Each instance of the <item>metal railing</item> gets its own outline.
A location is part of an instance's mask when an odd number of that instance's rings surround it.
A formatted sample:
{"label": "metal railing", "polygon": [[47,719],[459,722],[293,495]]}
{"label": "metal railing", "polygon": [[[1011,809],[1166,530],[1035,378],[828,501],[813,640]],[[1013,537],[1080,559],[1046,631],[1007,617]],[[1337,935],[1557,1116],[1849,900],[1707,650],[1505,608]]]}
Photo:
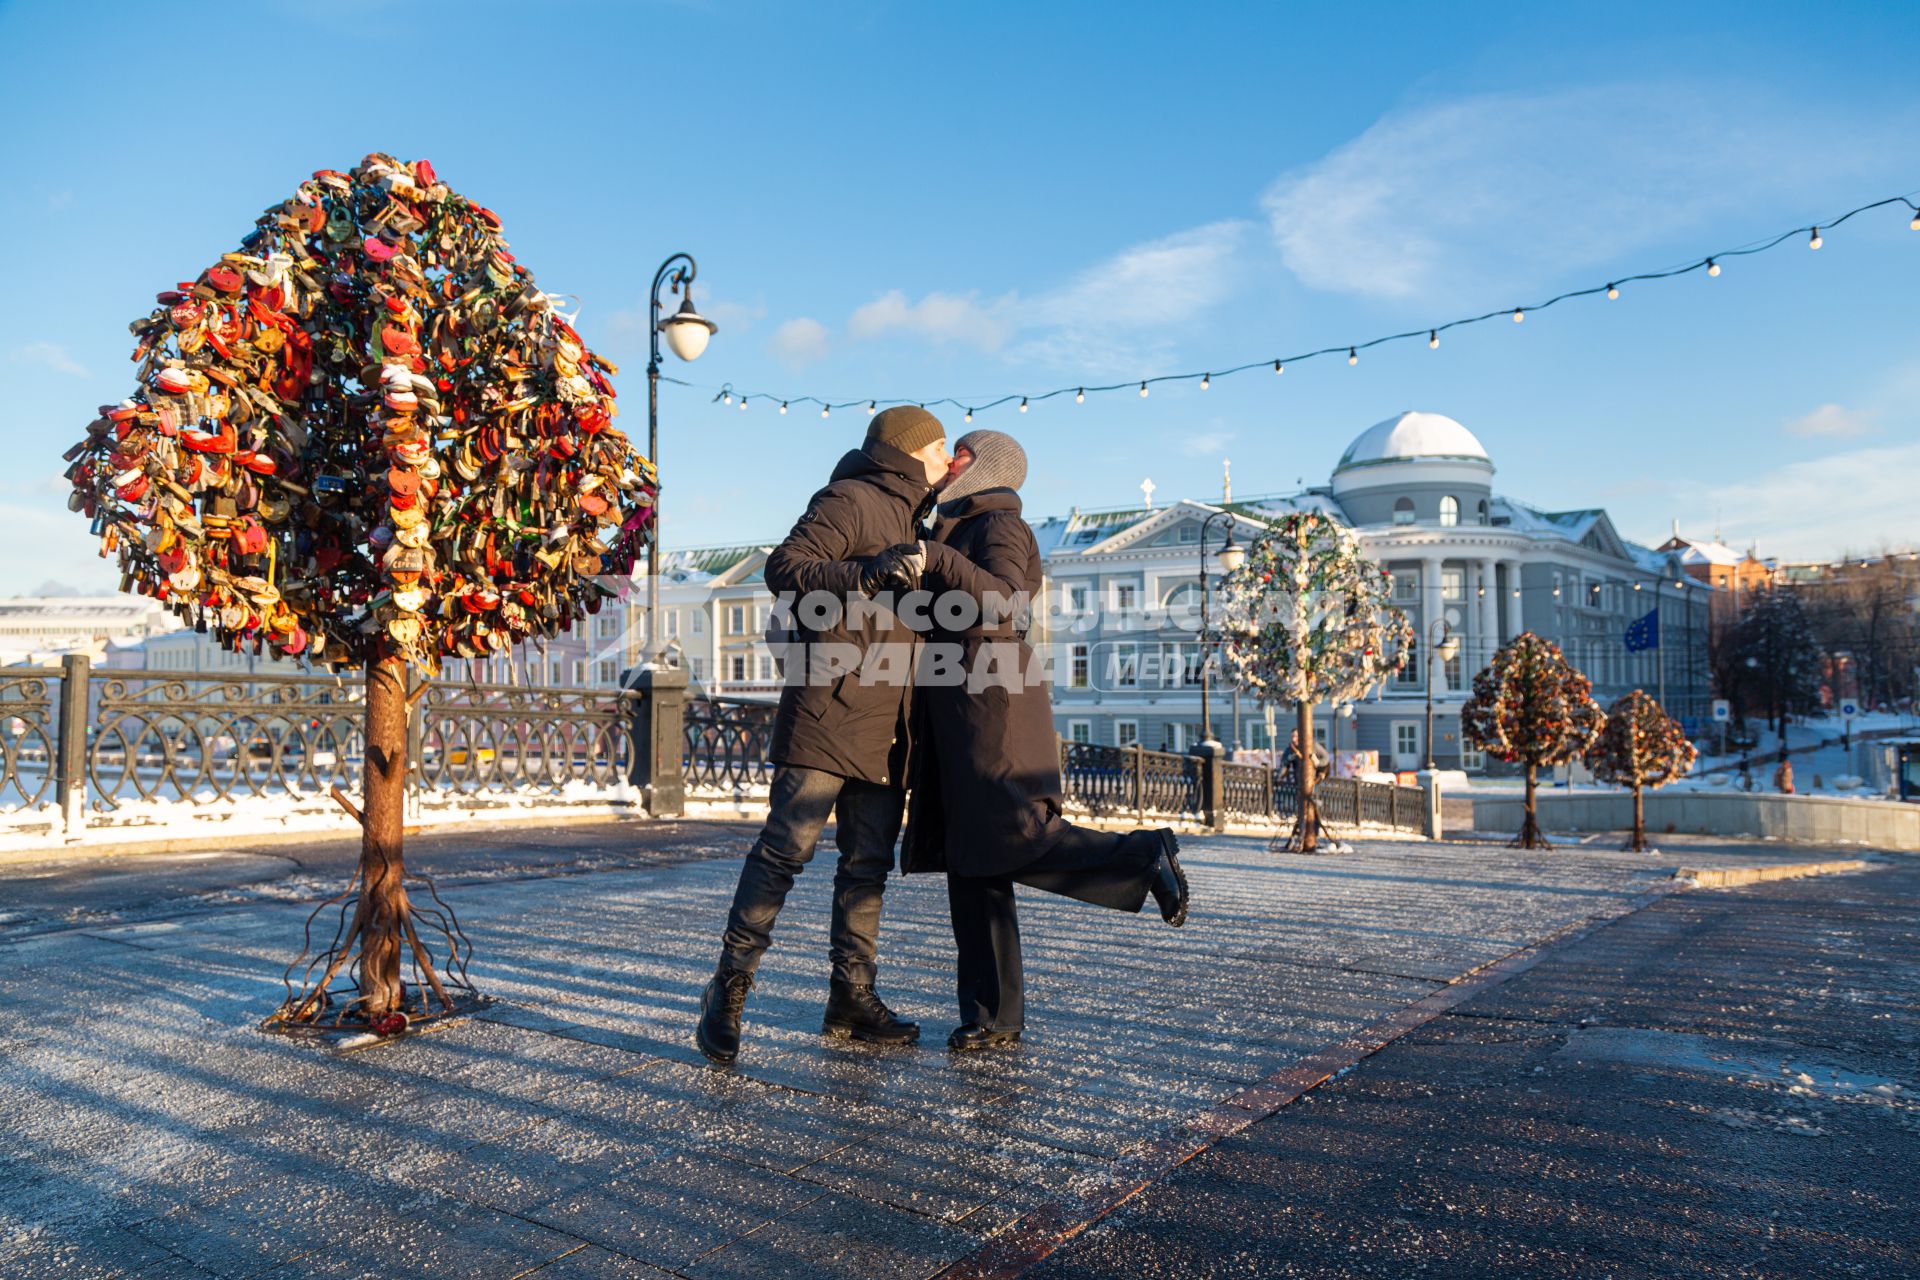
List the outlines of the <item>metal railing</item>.
{"label": "metal railing", "polygon": [[775,708],[773,703],[722,697],[687,699],[684,716],[684,753],[681,770],[688,790],[704,795],[723,794],[739,798],[767,793],[774,768],[768,759]]}
{"label": "metal railing", "polygon": [[557,794],[576,784],[593,789],[607,789],[632,776],[634,756],[632,718],[641,694],[634,690],[435,682],[426,685],[419,714],[409,721],[417,736],[409,755],[417,764],[417,784],[428,790],[474,794],[536,791]]}
{"label": "metal railing", "polygon": [[0,814],[34,808],[53,798],[54,775],[59,749],[54,692],[63,671],[58,667],[15,667],[0,672]]}

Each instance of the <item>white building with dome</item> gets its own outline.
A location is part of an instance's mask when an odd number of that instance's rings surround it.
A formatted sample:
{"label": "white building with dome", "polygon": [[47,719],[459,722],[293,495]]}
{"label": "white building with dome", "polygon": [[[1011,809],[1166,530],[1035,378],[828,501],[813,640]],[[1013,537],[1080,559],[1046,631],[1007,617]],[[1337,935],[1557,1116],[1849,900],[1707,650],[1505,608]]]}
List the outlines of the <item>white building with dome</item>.
{"label": "white building with dome", "polygon": [[[1438,767],[1478,770],[1486,765],[1459,740],[1458,715],[1473,680],[1500,644],[1528,629],[1553,641],[1592,679],[1602,705],[1637,686],[1655,694],[1697,734],[1710,712],[1706,644],[1709,589],[1686,576],[1674,556],[1625,541],[1602,508],[1550,512],[1494,492],[1495,462],[1469,429],[1444,414],[1409,410],[1360,432],[1341,456],[1327,484],[1286,496],[1073,512],[1034,522],[1049,576],[1046,639],[1054,646],[1056,722],[1063,737],[1105,744],[1185,751],[1201,739],[1199,614],[1202,522],[1220,512],[1207,539],[1206,579],[1218,581],[1213,555],[1229,522],[1241,543],[1258,536],[1271,516],[1314,509],[1353,527],[1366,553],[1392,572],[1395,598],[1423,639],[1415,660],[1379,694],[1337,717],[1321,707],[1316,731],[1332,750],[1378,750],[1383,767],[1414,770],[1427,759],[1425,715],[1431,666],[1434,713],[1433,760]],[[1209,704],[1213,736],[1231,746],[1266,747],[1266,712],[1215,679]],[[1626,628],[1655,609],[1659,648],[1629,652]],[[1459,642],[1453,657],[1428,663],[1425,638],[1447,635]]]}

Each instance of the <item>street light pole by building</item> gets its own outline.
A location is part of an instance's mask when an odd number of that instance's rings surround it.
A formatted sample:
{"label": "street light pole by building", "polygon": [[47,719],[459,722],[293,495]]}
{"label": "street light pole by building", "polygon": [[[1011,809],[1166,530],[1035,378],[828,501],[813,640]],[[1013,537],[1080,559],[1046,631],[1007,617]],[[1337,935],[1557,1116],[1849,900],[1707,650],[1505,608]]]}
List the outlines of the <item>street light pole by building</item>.
{"label": "street light pole by building", "polygon": [[[698,270],[694,258],[682,252],[671,255],[657,270],[650,290],[650,359],[648,367],[648,459],[655,469],[654,528],[648,551],[647,627],[644,660],[650,664],[658,659],[659,568],[661,480],[658,449],[658,390],[660,367],[660,336],[664,334],[673,353],[684,361],[692,361],[701,355],[718,326],[695,311],[691,297],[691,284]],[[682,304],[671,317],[662,318],[661,283],[668,283],[672,292],[682,294]]]}
{"label": "street light pole by building", "polygon": [[[1435,768],[1433,749],[1434,726],[1433,691],[1434,662],[1436,658],[1449,662],[1458,651],[1458,640],[1453,635],[1450,623],[1444,617],[1433,620],[1427,630],[1428,651],[1427,655],[1425,729],[1425,770],[1431,773]],[[1436,626],[1440,631],[1437,643],[1433,638]]]}
{"label": "street light pole by building", "polygon": [[1232,522],[1234,518],[1232,511],[1220,510],[1208,515],[1202,523],[1199,542],[1199,561],[1198,572],[1202,611],[1202,654],[1201,671],[1202,705],[1201,737],[1203,742],[1213,742],[1210,713],[1210,698],[1211,638],[1206,546],[1209,533],[1216,521],[1227,521],[1227,539],[1215,556],[1224,573],[1232,573],[1244,562],[1244,551],[1233,539]]}

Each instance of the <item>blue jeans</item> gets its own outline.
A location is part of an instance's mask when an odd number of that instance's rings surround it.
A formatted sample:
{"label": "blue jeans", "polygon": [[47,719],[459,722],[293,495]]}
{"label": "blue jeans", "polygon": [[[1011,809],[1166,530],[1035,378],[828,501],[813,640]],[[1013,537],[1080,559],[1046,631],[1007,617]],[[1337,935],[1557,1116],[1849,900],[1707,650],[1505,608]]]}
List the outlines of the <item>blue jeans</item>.
{"label": "blue jeans", "polygon": [[904,793],[900,788],[865,782],[811,769],[779,765],[772,780],[769,819],[746,857],[723,937],[722,967],[753,973],[770,942],[773,927],[796,878],[810,860],[825,824],[837,811],[836,842],[839,852],[833,887],[830,950],[833,979],[859,984],[873,984],[883,889],[894,864],[894,848],[903,821]]}

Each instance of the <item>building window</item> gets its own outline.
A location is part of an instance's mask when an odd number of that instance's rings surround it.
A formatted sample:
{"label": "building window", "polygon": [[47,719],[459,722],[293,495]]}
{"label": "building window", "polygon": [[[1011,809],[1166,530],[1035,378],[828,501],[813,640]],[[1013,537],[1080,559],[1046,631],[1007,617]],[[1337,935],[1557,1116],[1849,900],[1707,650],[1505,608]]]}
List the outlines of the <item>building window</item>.
{"label": "building window", "polygon": [[1452,691],[1461,691],[1463,687],[1463,656],[1464,648],[1456,650],[1452,657],[1443,659],[1442,665],[1448,689]]}
{"label": "building window", "polygon": [[743,656],[734,656],[731,660],[731,678],[735,681],[744,681],[747,677],[747,659]]}
{"label": "building window", "polygon": [[609,660],[604,660],[596,663],[596,672],[598,681],[603,684],[611,684],[617,679],[616,662]]}
{"label": "building window", "polygon": [[1128,643],[1114,645],[1109,658],[1109,676],[1112,687],[1129,689],[1138,687],[1138,649],[1135,644]]}
{"label": "building window", "polygon": [[1392,589],[1392,598],[1397,601],[1417,601],[1419,596],[1420,577],[1417,569],[1401,569],[1391,571]]}
{"label": "building window", "polygon": [[758,659],[758,673],[760,681],[771,681],[774,677],[772,655],[761,655]]}
{"label": "building window", "polygon": [[1409,722],[1396,722],[1394,726],[1395,753],[1399,761],[1403,762],[1419,756],[1419,725]]}
{"label": "building window", "polygon": [[1065,588],[1065,611],[1071,614],[1083,614],[1087,612],[1088,588],[1083,585],[1072,585]]}
{"label": "building window", "polygon": [[1113,608],[1120,612],[1127,612],[1137,608],[1137,585],[1132,583],[1114,583],[1112,589]]}
{"label": "building window", "polygon": [[584,685],[586,681],[586,659],[575,659],[572,663],[572,683],[577,686]]}
{"label": "building window", "polygon": [[1199,538],[1199,526],[1192,524],[1186,524],[1179,527],[1179,542],[1184,543],[1196,543]]}
{"label": "building window", "polygon": [[700,635],[704,634],[704,610],[693,610],[691,618],[691,634]]}
{"label": "building window", "polygon": [[1131,747],[1137,744],[1139,737],[1139,729],[1138,722],[1134,720],[1115,720],[1115,744],[1120,747]]}
{"label": "building window", "polygon": [[738,605],[728,607],[728,635],[740,635],[745,633],[745,607]]}
{"label": "building window", "polygon": [[1485,756],[1483,750],[1463,745],[1461,752],[1461,768],[1466,771],[1475,772],[1483,771],[1485,767]]}
{"label": "building window", "polygon": [[705,662],[704,658],[696,656],[690,659],[690,669],[693,680],[698,681],[704,681],[705,675]]}
{"label": "building window", "polygon": [[1465,571],[1461,569],[1443,569],[1441,573],[1441,585],[1443,598],[1448,601],[1463,601],[1465,597]]}
{"label": "building window", "polygon": [[1393,508],[1392,522],[1396,525],[1405,525],[1415,523],[1415,510],[1413,500],[1407,497],[1397,498]]}
{"label": "building window", "polygon": [[1489,520],[1488,511],[1488,502],[1483,499],[1478,501],[1477,506],[1477,513],[1478,523],[1483,526],[1487,525]]}
{"label": "building window", "polygon": [[1407,660],[1405,664],[1394,677],[1394,682],[1397,686],[1418,688],[1422,683],[1422,665],[1418,639],[1409,639],[1406,646]]}
{"label": "building window", "polygon": [[615,634],[616,620],[614,615],[604,613],[596,619],[595,633],[598,638],[610,638]]}
{"label": "building window", "polygon": [[1070,688],[1087,688],[1089,683],[1089,646],[1085,644],[1075,644],[1070,647],[1070,667],[1068,684]]}
{"label": "building window", "polygon": [[1091,726],[1088,720],[1074,720],[1069,722],[1069,740],[1075,743],[1085,744],[1091,742]]}
{"label": "building window", "polygon": [[665,620],[666,625],[665,630],[666,635],[670,637],[678,637],[681,633],[681,612],[678,608],[666,611]]}
{"label": "building window", "polygon": [[1459,503],[1457,498],[1451,495],[1447,495],[1440,498],[1439,511],[1439,522],[1442,527],[1453,527],[1459,524]]}

